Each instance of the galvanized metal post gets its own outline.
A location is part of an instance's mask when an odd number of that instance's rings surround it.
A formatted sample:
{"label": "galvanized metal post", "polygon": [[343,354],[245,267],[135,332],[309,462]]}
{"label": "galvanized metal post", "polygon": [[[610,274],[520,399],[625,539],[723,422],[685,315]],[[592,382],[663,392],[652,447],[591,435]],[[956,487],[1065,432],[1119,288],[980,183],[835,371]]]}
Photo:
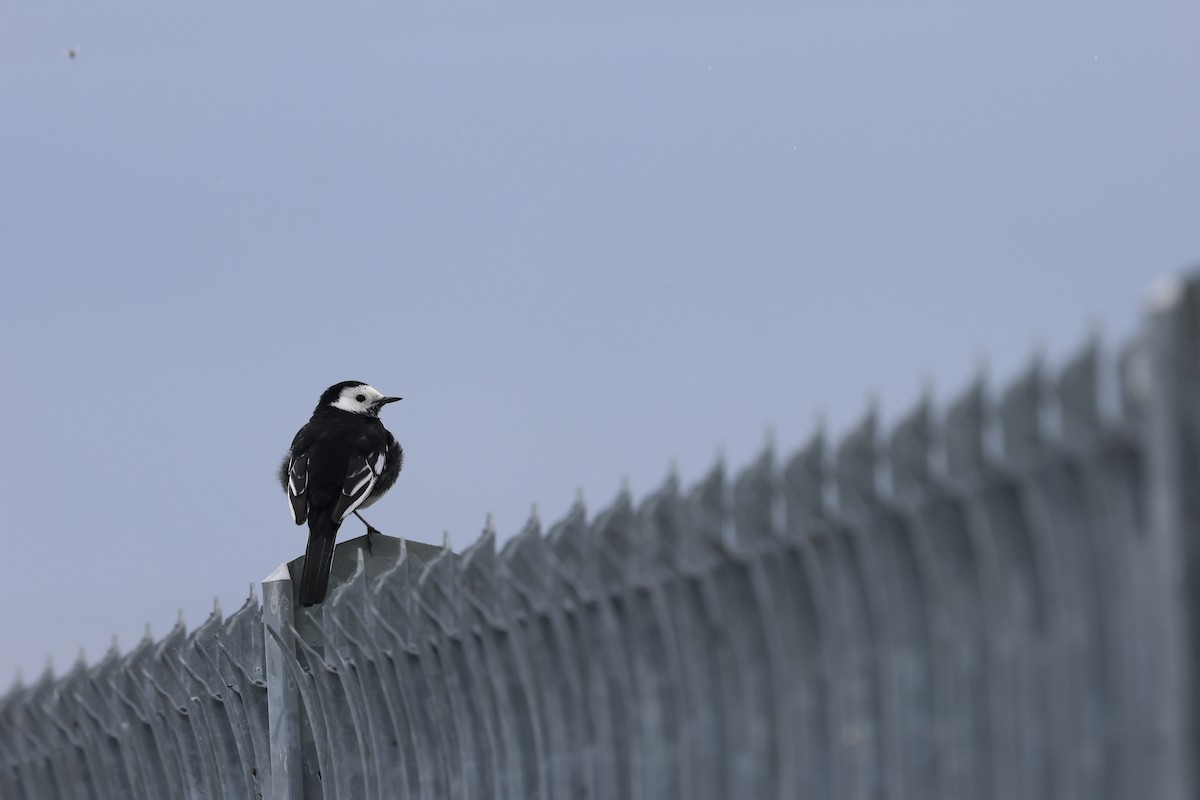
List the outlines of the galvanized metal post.
{"label": "galvanized metal post", "polygon": [[1198,790],[1195,759],[1199,737],[1195,686],[1198,662],[1200,604],[1200,280],[1164,285],[1154,299],[1148,318],[1145,340],[1149,382],[1144,434],[1147,450],[1146,486],[1155,582],[1159,592],[1158,641],[1153,642],[1162,656],[1157,662],[1160,673],[1142,678],[1157,687],[1156,708],[1158,724],[1152,734],[1161,762],[1156,770],[1162,785],[1144,795],[1173,800],[1194,799]]}
{"label": "galvanized metal post", "polygon": [[268,699],[268,725],[270,736],[270,779],[264,783],[270,800],[301,800],[303,793],[300,733],[300,701],[298,689],[288,662],[295,661],[293,584],[286,563],[271,573],[262,583],[264,598],[263,623],[268,630],[265,640],[266,678]]}

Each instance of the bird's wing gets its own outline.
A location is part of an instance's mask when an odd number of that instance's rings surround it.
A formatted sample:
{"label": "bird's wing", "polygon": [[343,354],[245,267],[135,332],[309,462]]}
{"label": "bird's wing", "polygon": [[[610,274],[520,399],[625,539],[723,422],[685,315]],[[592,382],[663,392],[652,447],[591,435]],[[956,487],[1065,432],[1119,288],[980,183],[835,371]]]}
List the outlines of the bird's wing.
{"label": "bird's wing", "polygon": [[282,486],[288,497],[293,519],[297,525],[303,524],[308,518],[307,490],[309,483],[309,459],[307,453],[313,442],[309,425],[304,425],[297,433],[287,454],[280,465],[277,475]]}
{"label": "bird's wing", "polygon": [[357,509],[369,496],[383,470],[386,459],[386,447],[363,455],[352,454],[349,459],[346,477],[340,496],[332,514],[334,520],[339,523]]}
{"label": "bird's wing", "polygon": [[306,492],[308,487],[308,477],[309,457],[303,453],[291,458],[287,466],[287,492],[294,521],[298,526],[306,521],[308,512]]}

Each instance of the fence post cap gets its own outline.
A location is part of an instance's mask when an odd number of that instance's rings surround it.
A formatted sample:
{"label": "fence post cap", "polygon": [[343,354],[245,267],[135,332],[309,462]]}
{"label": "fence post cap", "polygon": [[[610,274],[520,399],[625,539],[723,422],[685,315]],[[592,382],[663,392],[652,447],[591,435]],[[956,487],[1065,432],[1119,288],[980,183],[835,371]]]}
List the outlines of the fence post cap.
{"label": "fence post cap", "polygon": [[273,572],[263,579],[262,584],[278,582],[286,580],[289,581],[291,580],[289,569],[289,564],[286,562],[277,567]]}

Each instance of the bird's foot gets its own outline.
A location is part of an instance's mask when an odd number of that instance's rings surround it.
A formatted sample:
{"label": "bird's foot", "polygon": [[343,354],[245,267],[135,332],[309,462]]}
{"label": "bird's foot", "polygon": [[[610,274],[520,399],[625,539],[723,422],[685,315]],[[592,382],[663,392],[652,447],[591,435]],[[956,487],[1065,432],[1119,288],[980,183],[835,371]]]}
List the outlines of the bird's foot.
{"label": "bird's foot", "polygon": [[374,534],[382,536],[383,535],[379,530],[375,528],[368,522],[355,510],[354,515],[358,517],[367,528],[366,541],[366,547],[369,554],[373,555],[373,548],[371,540],[371,535]]}

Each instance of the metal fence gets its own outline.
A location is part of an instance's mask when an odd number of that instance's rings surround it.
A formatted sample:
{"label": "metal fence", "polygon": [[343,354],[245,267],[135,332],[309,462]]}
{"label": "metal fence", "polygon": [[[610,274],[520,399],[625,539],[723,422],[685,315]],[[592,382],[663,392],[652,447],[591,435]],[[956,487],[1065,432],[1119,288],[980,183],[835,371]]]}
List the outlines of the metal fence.
{"label": "metal fence", "polygon": [[367,556],[359,539],[340,546],[330,600],[311,610],[294,608],[290,564],[265,580],[261,609],[254,596],[227,620],[218,611],[189,635],[181,624],[165,638],[11,691],[0,703],[0,798],[618,798],[1011,799],[1195,798],[1197,579],[1200,483],[1200,282],[1164,293],[1135,342],[1110,360],[1092,343],[1056,373],[1036,363],[995,397],[977,382],[939,415],[924,401],[885,435],[872,413],[832,449],[820,435],[780,466],[770,451],[728,481],[721,465],[684,493],[673,478],[638,504],[625,493],[589,521],[581,504],[543,534],[535,517],[498,552],[491,527],[464,553],[385,538]]}

